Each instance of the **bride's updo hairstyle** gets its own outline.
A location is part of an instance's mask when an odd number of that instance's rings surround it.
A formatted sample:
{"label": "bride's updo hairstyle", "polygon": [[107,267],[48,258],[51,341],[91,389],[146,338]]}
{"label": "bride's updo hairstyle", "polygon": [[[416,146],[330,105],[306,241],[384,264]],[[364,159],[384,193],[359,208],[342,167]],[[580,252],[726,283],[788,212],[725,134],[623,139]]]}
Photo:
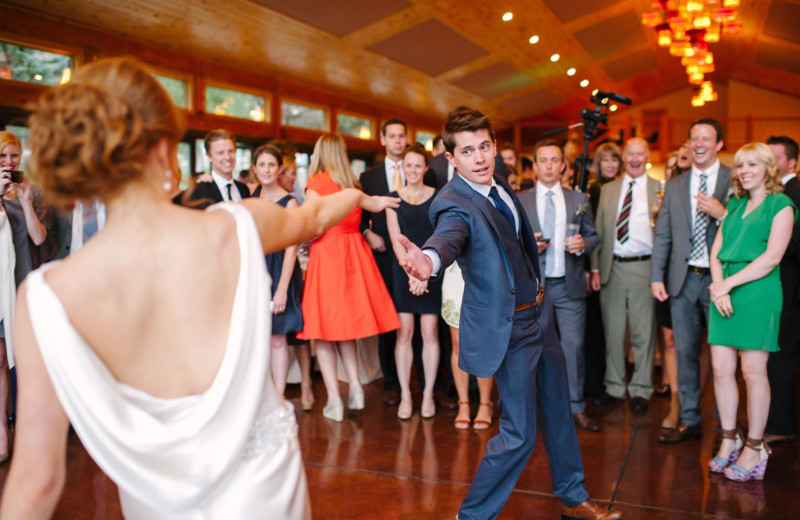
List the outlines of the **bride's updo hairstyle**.
{"label": "bride's updo hairstyle", "polygon": [[135,60],[128,58],[114,58],[101,60],[80,69],[69,83],[54,88],[43,95],[29,120],[32,153],[30,163],[31,175],[52,205],[68,209],[78,200],[107,199],[133,181],[141,178],[147,154],[157,142],[165,138],[175,144],[181,138],[184,128],[183,117],[159,82]]}

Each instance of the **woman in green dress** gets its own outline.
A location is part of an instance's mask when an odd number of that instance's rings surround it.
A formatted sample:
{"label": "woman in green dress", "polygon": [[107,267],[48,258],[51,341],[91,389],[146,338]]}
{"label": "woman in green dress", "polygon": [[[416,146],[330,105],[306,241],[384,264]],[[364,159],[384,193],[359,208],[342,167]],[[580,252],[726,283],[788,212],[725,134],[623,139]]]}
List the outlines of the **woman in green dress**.
{"label": "woman in green dress", "polygon": [[[727,478],[734,480],[763,479],[769,451],[762,439],[770,403],[770,390],[766,369],[769,352],[778,351],[777,339],[782,301],[779,263],[788,245],[796,212],[790,198],[783,194],[775,156],[764,143],[751,143],[744,146],[736,153],[734,160],[736,172],[731,181],[734,195],[727,206],[727,213],[714,241],[711,253],[711,301],[708,342],[711,346],[715,396],[722,428],[722,441],[718,453],[708,464],[712,472],[724,473]],[[741,350],[742,371],[747,389],[747,417],[749,429],[745,442],[736,430],[738,395],[736,376],[737,358]]]}

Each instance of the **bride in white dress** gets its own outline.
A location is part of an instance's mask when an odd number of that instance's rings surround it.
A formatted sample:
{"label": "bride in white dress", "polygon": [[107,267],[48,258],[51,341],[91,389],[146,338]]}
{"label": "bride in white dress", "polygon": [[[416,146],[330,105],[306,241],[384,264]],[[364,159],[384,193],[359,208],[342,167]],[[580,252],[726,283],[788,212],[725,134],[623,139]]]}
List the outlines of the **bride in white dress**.
{"label": "bride in white dress", "polygon": [[293,408],[276,393],[269,369],[269,282],[262,255],[316,237],[358,206],[373,212],[397,206],[396,198],[368,197],[358,190],[346,190],[290,210],[256,199],[218,205],[204,213],[170,204],[169,194],[178,175],[175,145],[183,132],[181,117],[155,79],[133,60],[103,60],[82,69],[70,83],[47,92],[31,119],[32,173],[53,204],[66,207],[78,200],[102,199],[107,209],[106,227],[74,255],[36,271],[20,287],[13,330],[20,385],[15,450],[0,509],[2,519],[50,518],[66,481],[66,438],[70,422],[94,461],[118,484],[123,514],[130,519],[308,519],[311,515]]}

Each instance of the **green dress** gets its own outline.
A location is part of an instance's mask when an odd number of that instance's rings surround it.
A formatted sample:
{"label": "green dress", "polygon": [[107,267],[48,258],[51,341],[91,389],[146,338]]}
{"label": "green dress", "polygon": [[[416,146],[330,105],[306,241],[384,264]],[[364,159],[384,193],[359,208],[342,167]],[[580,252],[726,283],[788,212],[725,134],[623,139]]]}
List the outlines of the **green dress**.
{"label": "green dress", "polygon": [[[779,350],[777,341],[782,303],[782,291],[779,266],[776,266],[771,272],[762,278],[734,288],[730,293],[733,314],[727,318],[722,316],[712,301],[710,307],[708,344],[729,346],[741,349],[775,351]],[[766,251],[774,216],[787,206],[793,206],[791,199],[782,193],[770,194],[747,215],[743,217],[749,197],[731,198],[727,207],[728,213],[722,225],[723,243],[717,258],[722,262],[723,274],[726,278],[738,272]]]}

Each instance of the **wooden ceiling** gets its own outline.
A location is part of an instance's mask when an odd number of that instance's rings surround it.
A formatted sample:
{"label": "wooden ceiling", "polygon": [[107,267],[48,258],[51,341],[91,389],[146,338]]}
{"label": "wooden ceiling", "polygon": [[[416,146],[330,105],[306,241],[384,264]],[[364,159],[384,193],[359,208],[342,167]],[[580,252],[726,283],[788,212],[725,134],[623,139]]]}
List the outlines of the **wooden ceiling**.
{"label": "wooden ceiling", "polygon": [[[574,117],[587,102],[593,88],[620,93],[639,103],[687,86],[687,78],[678,60],[657,45],[654,32],[641,25],[641,13],[651,10],[648,0],[503,0],[499,1],[451,0],[3,0],[9,4],[79,24],[141,40],[179,52],[205,58],[248,71],[280,78],[432,119],[442,119],[453,107],[464,104],[483,110],[501,126],[517,121]],[[733,79],[800,97],[800,0],[743,0],[739,10],[743,31],[712,46],[718,68],[709,78],[721,84]],[[505,11],[515,14],[510,22],[501,21]],[[562,56],[556,64],[549,60],[554,52]],[[532,35],[540,36],[537,45],[527,42]],[[578,70],[571,78],[565,72],[572,66]],[[583,78],[590,80],[588,88],[578,86]]]}

